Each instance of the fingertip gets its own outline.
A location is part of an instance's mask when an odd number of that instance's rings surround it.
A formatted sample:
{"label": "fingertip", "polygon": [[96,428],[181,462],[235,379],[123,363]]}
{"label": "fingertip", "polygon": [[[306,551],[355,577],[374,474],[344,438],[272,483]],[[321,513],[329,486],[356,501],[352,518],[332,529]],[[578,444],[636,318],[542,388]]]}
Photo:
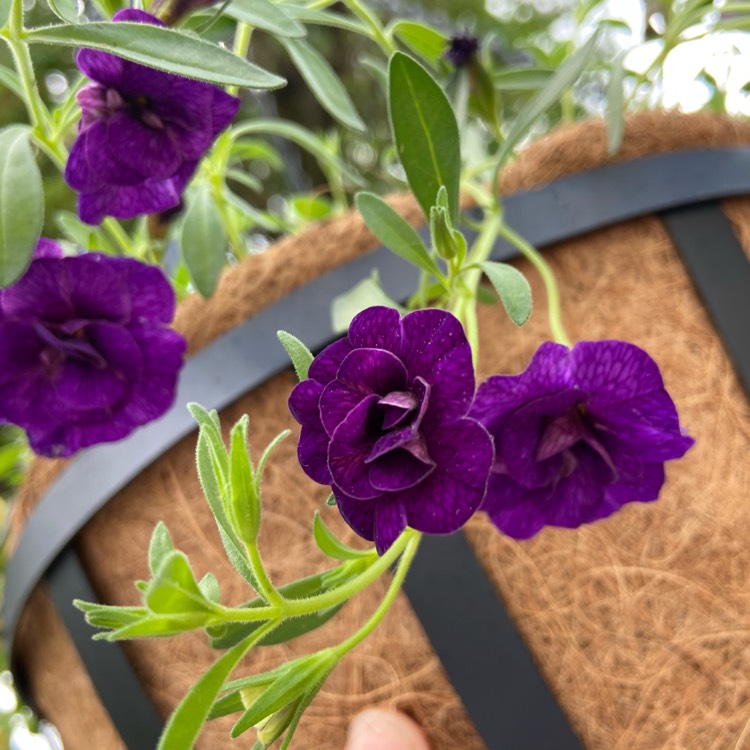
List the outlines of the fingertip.
{"label": "fingertip", "polygon": [[430,750],[422,731],[416,723],[402,713],[380,709],[368,709],[355,716],[349,728],[348,737],[345,750]]}

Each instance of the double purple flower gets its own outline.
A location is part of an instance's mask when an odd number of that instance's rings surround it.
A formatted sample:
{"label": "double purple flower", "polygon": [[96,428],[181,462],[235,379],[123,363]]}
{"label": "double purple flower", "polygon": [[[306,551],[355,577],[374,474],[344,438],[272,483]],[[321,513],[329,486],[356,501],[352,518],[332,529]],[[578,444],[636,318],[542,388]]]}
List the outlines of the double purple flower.
{"label": "double purple flower", "polygon": [[415,311],[402,318],[396,310],[374,306],[354,317],[347,336],[329,346],[312,362],[308,379],[296,385],[289,402],[293,416],[303,425],[297,454],[307,475],[321,484],[330,484],[344,519],[360,535],[374,542],[381,553],[388,548],[407,525],[430,534],[445,534],[459,529],[478,508],[484,497],[493,456],[492,442],[485,428],[467,415],[475,390],[471,350],[459,321],[448,312],[435,309]]}
{"label": "double purple flower", "polygon": [[[78,136],[72,148],[65,170],[65,178],[70,187],[80,192],[78,211],[82,221],[97,225],[106,215],[128,219],[141,214],[163,212],[176,206],[199,161],[208,150],[218,134],[228,126],[239,108],[239,99],[226,93],[220,87],[149,68],[101,51],[82,49],[77,54],[77,66],[94,82],[81,89],[77,96],[82,112]],[[133,9],[118,11],[113,20],[163,25],[159,20],[145,12]]]}
{"label": "double purple flower", "polygon": [[502,532],[519,539],[528,538],[547,525],[573,528],[611,515],[629,501],[655,501],[664,482],[664,461],[681,457],[695,441],[681,430],[674,403],[665,389],[657,364],[646,352],[632,344],[620,341],[579,342],[571,349],[555,343],[543,343],[524,372],[514,376],[493,376],[479,387],[470,415],[486,426],[494,440],[496,456],[483,508]]}
{"label": "double purple flower", "polygon": [[170,284],[159,269],[128,258],[114,258],[94,253],[64,258],[56,243],[43,239],[25,276],[0,294],[0,419],[26,428],[32,449],[44,456],[69,456],[85,446],[123,438],[139,426],[162,415],[172,404],[185,348],[185,339],[169,328],[176,304]]}

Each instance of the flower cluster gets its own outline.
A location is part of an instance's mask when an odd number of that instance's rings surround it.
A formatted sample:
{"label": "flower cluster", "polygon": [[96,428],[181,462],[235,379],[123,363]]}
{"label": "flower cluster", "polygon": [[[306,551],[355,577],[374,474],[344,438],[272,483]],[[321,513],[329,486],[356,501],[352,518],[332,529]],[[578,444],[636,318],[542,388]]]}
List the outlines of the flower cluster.
{"label": "flower cluster", "polygon": [[432,534],[457,531],[481,506],[501,531],[516,538],[528,538],[547,525],[575,527],[610,515],[627,502],[655,500],[664,481],[664,461],[682,456],[694,441],[681,430],[674,404],[665,389],[656,363],[639,347],[620,341],[581,342],[571,349],[556,343],[543,344],[523,374],[491,377],[475,393],[471,352],[458,319],[441,310],[420,310],[401,317],[394,309],[374,307],[354,318],[347,336],[329,346],[312,362],[308,378],[297,385],[290,398],[290,410],[302,427],[298,451],[303,470],[318,483],[330,484],[344,519],[365,539],[374,539],[380,552],[388,547],[406,525]]}
{"label": "flower cluster", "polygon": [[[203,157],[218,134],[228,126],[239,108],[239,100],[216,86],[149,68],[101,51],[82,49],[77,54],[77,66],[94,82],[82,88],[77,96],[82,112],[78,136],[72,148],[65,170],[65,178],[70,187],[80,192],[78,212],[82,221],[96,225],[106,216],[129,218],[142,214],[162,212],[179,205],[181,195]],[[147,13],[132,8],[118,11],[113,20],[163,25],[159,20]]]}
{"label": "flower cluster", "polygon": [[186,341],[167,326],[172,321],[175,305],[174,293],[160,269],[128,258],[115,258],[93,253],[64,258],[58,244],[43,239],[26,274],[14,285],[0,292],[0,359],[4,364],[0,377],[0,420],[15,423],[27,430],[32,449],[45,456],[68,456],[84,447],[125,437],[137,427],[162,415],[173,403],[178,372],[182,364]]}

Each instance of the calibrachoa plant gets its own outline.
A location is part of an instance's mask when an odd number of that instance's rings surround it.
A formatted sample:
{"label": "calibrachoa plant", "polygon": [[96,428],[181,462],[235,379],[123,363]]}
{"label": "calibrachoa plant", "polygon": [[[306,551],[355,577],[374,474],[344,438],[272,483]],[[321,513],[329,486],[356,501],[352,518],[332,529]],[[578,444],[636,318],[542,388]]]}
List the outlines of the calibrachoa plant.
{"label": "calibrachoa plant", "polygon": [[[452,534],[480,513],[502,533],[523,540],[550,526],[573,528],[610,516],[627,503],[655,501],[664,482],[664,462],[681,457],[694,442],[683,429],[654,359],[633,344],[620,341],[569,341],[563,326],[558,289],[544,258],[506,224],[495,188],[499,171],[542,116],[576,110],[571,87],[589,65],[600,74],[608,51],[597,31],[554,72],[533,70],[537,90],[517,74],[519,111],[503,109],[504,65],[485,42],[464,30],[440,30],[412,20],[396,19],[386,25],[359,0],[344,0],[338,13],[326,3],[167,1],[112,12],[108,3],[49,2],[61,24],[28,28],[21,0],[0,3],[0,35],[12,54],[14,70],[0,67],[0,82],[24,102],[29,123],[0,129],[0,421],[25,428],[31,448],[43,456],[69,456],[94,444],[119,440],[172,408],[186,344],[171,326],[177,295],[212,294],[226,260],[241,260],[249,251],[252,234],[295,229],[303,217],[274,214],[252,201],[263,188],[248,162],[284,174],[285,162],[274,144],[283,138],[310,152],[328,183],[330,199],[314,198],[318,217],[343,213],[354,203],[372,232],[392,251],[419,269],[420,281],[409,300],[391,300],[376,279],[365,280],[334,304],[338,339],[315,356],[292,333],[278,333],[300,379],[289,398],[290,426],[301,424],[298,451],[301,472],[332,490],[328,502],[372,549],[355,550],[336,538],[317,513],[312,521],[315,544],[339,563],[335,570],[277,588],[257,551],[262,518],[261,476],[281,433],[254,464],[248,452],[248,417],[235,424],[225,445],[217,413],[189,405],[199,427],[196,469],[233,566],[256,596],[247,606],[223,606],[215,577],[196,579],[187,556],[175,548],[165,523],[155,527],[149,552],[150,580],[137,585],[143,602],[133,608],[75,602],[103,639],[162,637],[203,629],[217,652],[217,661],[195,684],[166,725],[159,750],[189,750],[208,719],[238,713],[232,736],[254,729],[257,749],[291,742],[300,717],[338,662],[378,626],[400,590],[423,534]],[[372,41],[381,56],[368,64],[384,87],[394,150],[385,150],[371,187],[402,187],[401,173],[425,215],[426,239],[374,192],[352,190],[368,185],[334,137],[324,137],[292,122],[261,116],[250,90],[280,88],[285,80],[247,61],[256,31],[275,37],[327,113],[350,134],[367,128],[335,71],[307,38],[307,24],[327,25]],[[513,267],[490,259],[500,236],[528,258],[547,286],[550,335],[521,374],[498,373],[477,386],[474,368],[479,349],[476,308],[486,277],[513,322],[523,326],[532,310],[529,282]],[[395,564],[390,587],[370,619],[344,641],[249,678],[229,679],[250,650],[272,634],[278,643],[318,627]],[[34,43],[73,47],[79,75],[63,101],[51,109],[42,98],[29,49]],[[45,198],[38,161],[47,159],[77,195],[78,216],[59,214],[57,239],[42,237]],[[623,109],[636,102],[648,76],[633,76],[633,94],[612,110],[610,147],[617,148]],[[484,210],[471,243],[462,230],[461,193]],[[679,10],[664,33],[670,45],[679,37]],[[462,136],[480,146],[481,155],[461,153]],[[612,68],[615,84],[626,73]]]}

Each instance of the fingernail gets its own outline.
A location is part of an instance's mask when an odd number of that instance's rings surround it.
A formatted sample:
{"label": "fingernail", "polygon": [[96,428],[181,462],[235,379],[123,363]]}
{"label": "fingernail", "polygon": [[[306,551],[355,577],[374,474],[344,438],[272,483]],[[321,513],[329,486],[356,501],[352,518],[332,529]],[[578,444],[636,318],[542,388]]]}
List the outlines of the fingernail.
{"label": "fingernail", "polygon": [[346,750],[428,750],[427,744],[421,731],[414,722],[404,715],[396,712],[377,709],[369,709],[356,716],[350,725]]}

